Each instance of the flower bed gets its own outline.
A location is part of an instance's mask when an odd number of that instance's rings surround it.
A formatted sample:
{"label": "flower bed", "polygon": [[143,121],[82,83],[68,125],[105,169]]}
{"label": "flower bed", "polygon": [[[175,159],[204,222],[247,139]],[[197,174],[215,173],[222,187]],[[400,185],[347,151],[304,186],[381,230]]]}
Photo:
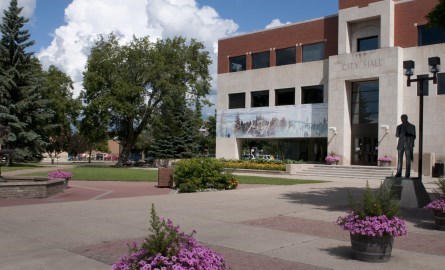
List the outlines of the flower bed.
{"label": "flower bed", "polygon": [[300,164],[304,163],[303,161],[287,160],[271,160],[260,159],[256,160],[223,160],[225,168],[242,169],[264,170],[268,170],[285,171],[286,169],[286,164]]}
{"label": "flower bed", "polygon": [[359,202],[351,201],[351,211],[345,217],[339,217],[335,223],[345,230],[349,231],[351,239],[352,255],[355,259],[370,262],[384,262],[389,261],[391,254],[393,243],[393,238],[407,235],[407,227],[403,219],[397,217],[399,210],[398,202],[395,200],[391,185],[382,185],[376,190],[371,190],[367,182],[367,184],[362,198]]}
{"label": "flower bed", "polygon": [[444,214],[445,214],[445,198],[439,198],[441,199],[437,199],[431,202],[427,205],[425,207],[426,209],[430,209],[431,210],[440,212]]}
{"label": "flower bed", "polygon": [[401,219],[397,217],[388,218],[386,215],[376,216],[367,216],[363,218],[360,218],[360,215],[352,211],[350,214],[344,217],[339,217],[336,223],[340,225],[343,229],[349,231],[352,235],[357,234],[367,236],[378,236],[389,235],[394,237],[403,236],[407,235],[407,228],[405,222]]}
{"label": "flower bed", "polygon": [[325,160],[328,165],[337,164],[338,164],[339,160],[340,162],[340,157],[335,155],[330,155],[326,157]]}
{"label": "flower bed", "polygon": [[53,171],[49,173],[48,172],[48,177],[55,178],[62,178],[67,179],[72,178],[72,172],[57,170],[58,171]]}
{"label": "flower bed", "polygon": [[171,220],[160,219],[157,215],[152,205],[150,227],[152,234],[139,246],[135,243],[129,245],[129,255],[123,257],[113,264],[111,270],[145,270],[154,269],[177,270],[187,269],[206,270],[224,270],[228,269],[225,264],[224,258],[210,249],[199,244],[193,237],[194,232],[188,235],[180,231],[179,226],[175,226]]}

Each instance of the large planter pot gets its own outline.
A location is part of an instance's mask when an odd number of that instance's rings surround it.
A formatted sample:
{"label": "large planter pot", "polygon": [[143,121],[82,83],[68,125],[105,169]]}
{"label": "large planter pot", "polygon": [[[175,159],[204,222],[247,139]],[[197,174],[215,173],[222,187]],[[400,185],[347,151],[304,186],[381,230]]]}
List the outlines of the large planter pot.
{"label": "large planter pot", "polygon": [[338,163],[338,161],[326,161],[326,164],[329,165],[337,165]]}
{"label": "large planter pot", "polygon": [[391,254],[394,240],[393,236],[386,235],[381,237],[375,236],[366,236],[354,234],[350,234],[353,253],[352,254],[353,258],[361,261],[378,263],[385,262],[389,261]]}
{"label": "large planter pot", "polygon": [[445,231],[445,213],[440,212],[442,211],[435,210],[434,212],[434,216],[436,227],[438,230]]}
{"label": "large planter pot", "polygon": [[390,160],[389,162],[387,161],[379,161],[379,166],[382,167],[389,167],[391,164]]}

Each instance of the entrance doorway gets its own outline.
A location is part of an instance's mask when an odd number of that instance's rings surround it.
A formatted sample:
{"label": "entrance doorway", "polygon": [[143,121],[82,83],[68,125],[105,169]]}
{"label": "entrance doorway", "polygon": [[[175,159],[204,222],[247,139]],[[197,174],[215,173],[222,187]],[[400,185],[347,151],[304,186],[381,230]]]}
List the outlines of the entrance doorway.
{"label": "entrance doorway", "polygon": [[378,116],[379,94],[379,80],[371,80],[373,81],[352,82],[351,109],[351,160],[351,164],[356,165],[365,165],[376,166],[377,164],[378,152]]}

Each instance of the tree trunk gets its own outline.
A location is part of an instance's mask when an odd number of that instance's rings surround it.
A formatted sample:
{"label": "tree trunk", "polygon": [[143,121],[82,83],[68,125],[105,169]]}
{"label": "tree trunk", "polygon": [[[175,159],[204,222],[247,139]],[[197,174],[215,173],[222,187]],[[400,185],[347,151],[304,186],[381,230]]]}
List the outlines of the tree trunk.
{"label": "tree trunk", "polygon": [[91,163],[91,159],[92,149],[89,150],[88,163]]}
{"label": "tree trunk", "polygon": [[133,138],[129,138],[126,143],[127,144],[124,144],[123,148],[118,160],[117,166],[125,166],[127,162],[132,149],[135,143],[135,141]]}

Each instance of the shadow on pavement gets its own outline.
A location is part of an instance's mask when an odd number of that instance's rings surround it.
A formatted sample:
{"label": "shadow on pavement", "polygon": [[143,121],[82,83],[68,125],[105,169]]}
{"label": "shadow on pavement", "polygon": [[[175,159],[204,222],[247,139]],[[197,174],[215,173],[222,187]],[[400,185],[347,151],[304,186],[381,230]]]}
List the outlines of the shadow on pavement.
{"label": "shadow on pavement", "polygon": [[292,203],[313,205],[328,210],[345,211],[349,209],[349,205],[350,197],[358,199],[360,198],[363,192],[363,188],[355,188],[350,187],[346,188],[336,188],[322,189],[316,188],[312,191],[304,192],[294,192],[282,194],[283,198],[287,200]]}

